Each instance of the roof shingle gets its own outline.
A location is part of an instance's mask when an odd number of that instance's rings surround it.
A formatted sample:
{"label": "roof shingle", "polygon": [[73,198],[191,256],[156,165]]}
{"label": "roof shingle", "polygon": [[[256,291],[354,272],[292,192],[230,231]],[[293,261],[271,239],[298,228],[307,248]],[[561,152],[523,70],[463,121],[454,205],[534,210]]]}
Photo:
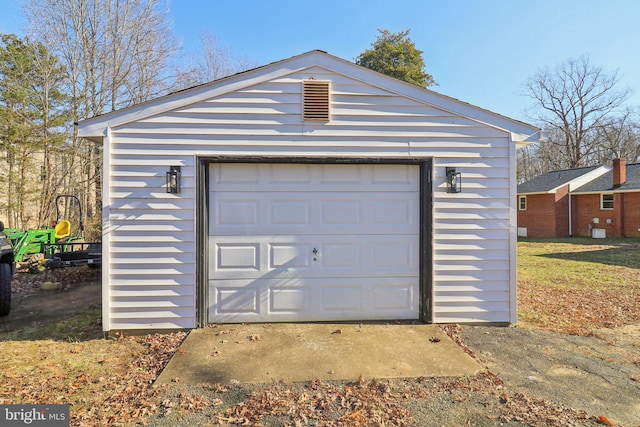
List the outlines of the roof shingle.
{"label": "roof shingle", "polygon": [[576,189],[573,193],[602,192],[612,192],[636,190],[640,191],[640,163],[626,165],[626,182],[615,188],[613,185],[613,170],[609,171],[597,178]]}
{"label": "roof shingle", "polygon": [[517,194],[548,192],[560,186],[565,185],[577,178],[598,168],[600,166],[582,167],[581,168],[551,171],[539,176],[533,178],[517,186]]}

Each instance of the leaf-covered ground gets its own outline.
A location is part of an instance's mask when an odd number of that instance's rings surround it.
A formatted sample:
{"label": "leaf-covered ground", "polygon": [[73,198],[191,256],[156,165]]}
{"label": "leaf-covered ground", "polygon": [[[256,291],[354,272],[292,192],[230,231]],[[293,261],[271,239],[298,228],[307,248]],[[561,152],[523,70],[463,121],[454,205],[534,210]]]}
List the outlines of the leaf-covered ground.
{"label": "leaf-covered ground", "polygon": [[140,337],[103,340],[99,339],[84,342],[36,341],[8,341],[0,344],[3,354],[0,364],[0,404],[70,404],[71,425],[94,426],[130,425],[142,422],[159,408],[163,390],[152,388],[153,381],[175,352],[186,335],[182,332],[171,334],[157,334]]}
{"label": "leaf-covered ground", "polygon": [[617,240],[604,242],[592,239],[577,239],[557,242],[553,241],[521,241],[518,246],[518,304],[520,321],[538,327],[576,335],[590,335],[595,329],[617,327],[640,322],[640,243],[635,240]]}
{"label": "leaf-covered ground", "polygon": [[[352,383],[315,381],[291,384],[205,384],[195,387],[176,383],[166,386],[154,386],[153,382],[186,336],[184,332],[133,337],[101,338],[98,329],[100,312],[88,310],[87,319],[74,322],[74,334],[62,333],[69,324],[59,323],[49,336],[38,336],[35,331],[14,331],[0,336],[0,403],[70,403],[72,426],[150,425],[166,426],[217,425],[280,425],[387,426],[458,425],[552,426],[613,425],[606,415],[570,408],[513,387],[489,369],[469,378],[423,378],[396,380],[373,380],[364,378]],[[640,250],[636,242],[611,243],[541,242],[519,242],[519,306],[523,325],[588,336],[598,328],[637,324],[640,320]],[[462,340],[459,325],[449,325],[442,328],[470,354],[475,352]],[[32,278],[23,278],[20,285],[35,298],[40,297]],[[66,288],[70,294],[80,281]]]}

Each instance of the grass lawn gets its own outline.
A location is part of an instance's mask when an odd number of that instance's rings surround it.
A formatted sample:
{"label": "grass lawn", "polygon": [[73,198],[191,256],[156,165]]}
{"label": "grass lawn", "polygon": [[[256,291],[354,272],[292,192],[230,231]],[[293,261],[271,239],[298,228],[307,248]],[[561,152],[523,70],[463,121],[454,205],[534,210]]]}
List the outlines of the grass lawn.
{"label": "grass lawn", "polygon": [[572,238],[568,239],[521,239],[518,243],[518,299],[519,321],[525,324],[572,334],[588,335],[596,328],[620,326],[640,321],[640,239],[609,239],[605,240]]}

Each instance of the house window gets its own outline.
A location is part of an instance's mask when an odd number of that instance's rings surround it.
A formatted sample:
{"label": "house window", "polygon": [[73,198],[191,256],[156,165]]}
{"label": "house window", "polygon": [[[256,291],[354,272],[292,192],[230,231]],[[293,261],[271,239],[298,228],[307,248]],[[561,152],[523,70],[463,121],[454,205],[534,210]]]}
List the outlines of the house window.
{"label": "house window", "polygon": [[527,200],[526,196],[519,196],[518,201],[519,209],[520,211],[524,211],[527,210]]}
{"label": "house window", "polygon": [[614,207],[614,201],[613,194],[601,194],[601,209],[604,210],[612,210]]}

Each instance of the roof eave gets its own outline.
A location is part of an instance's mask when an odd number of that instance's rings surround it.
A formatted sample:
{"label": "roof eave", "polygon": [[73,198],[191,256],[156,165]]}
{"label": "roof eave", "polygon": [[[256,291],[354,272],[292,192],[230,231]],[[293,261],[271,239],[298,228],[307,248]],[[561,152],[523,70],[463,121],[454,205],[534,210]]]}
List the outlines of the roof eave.
{"label": "roof eave", "polygon": [[581,192],[582,191],[578,191],[571,193],[574,195],[587,195],[606,194],[629,193],[640,193],[640,188],[624,189],[616,189],[608,188],[610,189],[593,190]]}
{"label": "roof eave", "polygon": [[543,140],[542,134],[542,130],[538,129],[535,133],[530,134],[526,134],[511,132],[511,137],[512,141],[516,144],[516,148],[518,149],[533,145]]}
{"label": "roof eave", "polygon": [[553,194],[553,191],[539,191],[535,192],[518,192],[517,194],[518,196],[527,195],[525,196],[532,195],[540,195]]}

